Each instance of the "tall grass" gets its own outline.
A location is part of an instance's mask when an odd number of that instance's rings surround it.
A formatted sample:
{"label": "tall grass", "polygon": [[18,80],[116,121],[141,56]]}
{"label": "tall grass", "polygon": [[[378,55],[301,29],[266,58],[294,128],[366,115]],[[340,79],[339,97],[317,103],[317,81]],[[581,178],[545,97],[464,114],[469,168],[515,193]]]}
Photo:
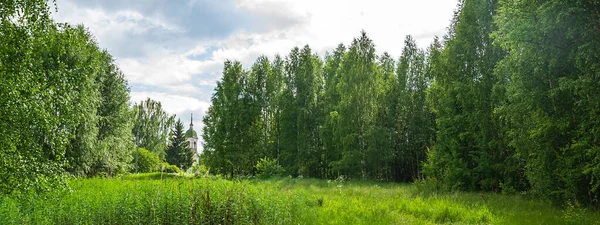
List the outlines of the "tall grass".
{"label": "tall grass", "polygon": [[[322,200],[322,207],[318,207],[316,212],[319,222],[313,224],[521,224],[525,225],[534,224],[600,224],[600,212],[578,208],[572,205],[564,209],[553,206],[549,201],[518,195],[503,195],[494,193],[444,192],[437,192],[429,187],[427,183],[404,184],[367,181],[331,181],[312,179],[271,179],[267,180],[254,181],[258,185],[275,186],[284,192],[303,193],[306,198],[316,201]],[[308,220],[303,222],[311,224]]]}
{"label": "tall grass", "polygon": [[404,184],[338,180],[334,181],[284,178],[280,179],[231,181],[213,178],[194,178],[168,174],[153,173],[127,176],[120,178],[75,179],[69,181],[72,191],[65,191],[42,195],[31,194],[18,197],[0,196],[0,224],[599,224],[600,216],[598,212],[579,208],[575,203],[564,209],[556,208],[544,200],[485,193],[437,193],[423,184]]}
{"label": "tall grass", "polygon": [[236,182],[206,178],[196,179],[168,176],[157,174],[133,176],[116,179],[81,179],[69,181],[73,192],[65,191],[42,196],[32,195],[28,198],[15,199],[8,197],[2,198],[0,213],[0,224],[289,224],[298,219],[298,211],[310,210],[301,196],[292,195],[264,186],[249,185],[245,182]]}

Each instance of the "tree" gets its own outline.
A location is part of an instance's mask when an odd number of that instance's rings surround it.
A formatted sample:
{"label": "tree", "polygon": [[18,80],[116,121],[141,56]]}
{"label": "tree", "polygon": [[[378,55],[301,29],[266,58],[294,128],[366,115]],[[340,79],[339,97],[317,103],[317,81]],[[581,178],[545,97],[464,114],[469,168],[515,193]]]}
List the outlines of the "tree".
{"label": "tree", "polygon": [[194,152],[190,147],[185,137],[183,123],[178,119],[171,131],[169,139],[169,145],[166,151],[166,160],[169,164],[177,166],[181,169],[184,170],[192,165]]}
{"label": "tree", "polygon": [[0,150],[0,164],[0,189],[7,193],[29,190],[42,191],[61,184],[65,170],[76,176],[91,176],[100,172],[106,172],[111,175],[126,171],[130,158],[129,152],[132,147],[128,109],[129,93],[126,81],[107,52],[100,50],[92,35],[82,25],[76,26],[56,23],[50,19],[48,1],[28,0],[24,1],[3,1],[0,7],[0,76]]}
{"label": "tree", "polygon": [[433,116],[426,102],[426,92],[429,82],[425,52],[417,47],[415,40],[410,35],[405,38],[405,44],[398,65],[396,72],[398,81],[398,85],[396,89],[396,96],[397,102],[391,102],[396,105],[395,112],[397,116],[395,122],[395,153],[396,158],[394,168],[394,173],[397,180],[410,181],[422,177],[421,172],[421,163],[426,160],[426,149],[432,145],[434,126]]}
{"label": "tree", "polygon": [[279,161],[288,173],[296,176],[298,172],[297,154],[299,150],[298,141],[299,128],[298,127],[298,115],[299,111],[296,102],[297,89],[296,80],[296,73],[299,69],[299,48],[295,47],[291,51],[285,59],[284,72],[284,86],[281,98],[281,119],[280,146],[282,150],[279,155]]}
{"label": "tree", "polygon": [[434,83],[430,91],[430,101],[432,110],[436,113],[437,130],[436,135],[436,142],[429,154],[427,165],[429,176],[441,180],[445,187],[472,190],[497,190],[503,179],[503,166],[505,149],[496,141],[501,139],[499,124],[493,110],[497,106],[492,89],[496,81],[494,70],[497,62],[504,57],[504,52],[498,47],[493,45],[490,35],[496,28],[492,20],[498,5],[496,1],[462,1],[462,2],[452,22],[442,55],[436,64],[438,73],[434,75]]}
{"label": "tree", "polygon": [[[96,79],[101,68],[101,54],[92,38],[82,27],[74,28],[66,24],[56,24],[50,19],[48,1],[4,1],[0,6],[0,63],[0,128],[0,165],[0,188],[4,194],[28,190],[43,191],[55,186],[63,184],[64,170],[70,164],[75,162],[66,157],[66,153],[76,149],[85,149],[90,150],[96,140],[97,129],[94,123],[99,94]],[[80,144],[73,145],[74,141]]]}
{"label": "tree", "polygon": [[134,147],[131,131],[131,119],[129,109],[129,90],[124,76],[115,65],[112,57],[108,52],[100,50],[87,30],[81,26],[73,29],[67,26],[64,30],[73,32],[83,38],[83,43],[88,42],[87,47],[79,50],[78,54],[83,56],[84,49],[88,51],[87,59],[81,61],[91,62],[91,65],[82,65],[77,67],[92,68],[94,70],[84,72],[93,79],[94,84],[82,85],[80,91],[87,91],[87,103],[79,105],[79,112],[82,116],[82,120],[78,126],[75,135],[71,140],[65,155],[69,163],[67,170],[72,174],[92,176],[100,172],[104,172],[110,175],[125,172],[129,169],[131,153]]}
{"label": "tree", "polygon": [[397,79],[395,73],[395,63],[391,56],[385,51],[379,58],[377,68],[377,77],[373,77],[375,78],[375,104],[372,109],[375,114],[373,119],[373,123],[368,130],[367,167],[370,177],[380,180],[391,180],[393,175],[392,167],[395,162],[394,139],[396,132],[395,126],[397,102],[396,96],[397,86]]}
{"label": "tree", "polygon": [[158,155],[162,159],[164,159],[170,130],[174,122],[174,116],[167,113],[162,109],[161,103],[148,98],[147,100],[134,104],[132,113],[133,115],[133,127],[132,131],[137,148],[145,148]]}
{"label": "tree", "polygon": [[494,33],[495,42],[509,53],[497,66],[496,75],[501,79],[496,88],[506,88],[506,103],[497,109],[503,117],[507,119],[507,144],[516,150],[511,160],[518,162],[531,185],[526,187],[539,195],[550,198],[560,203],[569,200],[589,204],[598,205],[600,193],[600,163],[600,118],[599,74],[600,62],[600,31],[600,4],[596,1],[565,1],[548,0],[540,2],[524,1],[501,1],[495,21],[499,28]]}
{"label": "tree", "polygon": [[254,121],[249,134],[253,137],[254,144],[246,151],[243,152],[248,155],[246,161],[250,164],[250,168],[254,168],[256,163],[262,157],[269,154],[269,132],[271,119],[269,113],[268,104],[272,95],[269,91],[273,91],[273,87],[269,87],[271,82],[272,82],[269,76],[271,72],[270,63],[267,57],[261,56],[256,61],[252,67],[249,76],[248,93],[251,97],[251,111],[248,115],[250,121]]}
{"label": "tree", "polygon": [[340,78],[338,71],[347,48],[343,44],[339,44],[332,54],[325,57],[325,64],[323,70],[324,84],[322,101],[323,103],[321,116],[324,117],[319,121],[322,126],[319,134],[321,138],[323,147],[322,151],[321,162],[322,178],[337,178],[338,171],[333,170],[333,163],[341,159],[341,148],[338,130],[339,115],[338,110],[338,105],[340,101],[340,96],[337,88]]}
{"label": "tree", "polygon": [[137,167],[138,172],[146,173],[151,172],[155,172],[159,170],[160,162],[159,156],[143,148],[139,148],[136,153],[137,161],[138,169]]}
{"label": "tree", "polygon": [[124,75],[115,64],[114,60],[108,52],[102,50],[101,55],[101,71],[96,82],[99,83],[100,103],[96,112],[98,119],[97,125],[98,129],[97,144],[94,153],[94,160],[91,169],[87,175],[91,176],[99,172],[105,172],[111,175],[124,172],[130,169],[129,163],[132,159],[132,152],[135,147],[133,135],[131,131],[133,126],[129,102],[130,100],[128,83]]}
{"label": "tree", "polygon": [[267,90],[267,101],[268,129],[269,143],[267,148],[271,149],[267,151],[267,158],[271,158],[275,159],[278,166],[280,162],[279,157],[281,150],[281,117],[284,81],[284,61],[278,54],[271,64],[271,68],[268,75]]}
{"label": "tree", "polygon": [[344,174],[351,177],[367,177],[366,162],[368,137],[368,133],[367,129],[373,124],[374,114],[371,109],[375,104],[376,83],[374,78],[378,75],[374,44],[364,31],[362,31],[360,37],[354,39],[343,59],[342,64],[338,70],[340,78],[340,82],[337,87],[340,95],[340,102],[338,106],[340,120],[339,128],[342,151],[342,158],[335,163],[335,167]]}
{"label": "tree", "polygon": [[282,144],[284,150],[280,156],[284,169],[293,175],[312,176],[316,176],[317,172],[316,168],[319,160],[319,155],[317,151],[319,143],[318,136],[318,119],[319,113],[317,105],[318,98],[317,94],[322,86],[321,70],[322,62],[312,54],[310,47],[307,45],[301,50],[295,47],[287,57],[285,67],[285,89],[283,97],[282,116],[283,116],[282,127]]}
{"label": "tree", "polygon": [[251,97],[247,91],[248,80],[247,73],[238,62],[225,61],[222,80],[218,82],[211,100],[211,105],[203,120],[204,124],[203,133],[204,146],[203,157],[207,165],[216,173],[232,176],[251,172],[254,168],[250,167],[254,162],[244,161],[244,158],[248,156],[244,151],[248,148],[254,148],[254,136],[250,135],[250,130],[255,122],[255,114],[251,114],[254,110],[252,106]]}

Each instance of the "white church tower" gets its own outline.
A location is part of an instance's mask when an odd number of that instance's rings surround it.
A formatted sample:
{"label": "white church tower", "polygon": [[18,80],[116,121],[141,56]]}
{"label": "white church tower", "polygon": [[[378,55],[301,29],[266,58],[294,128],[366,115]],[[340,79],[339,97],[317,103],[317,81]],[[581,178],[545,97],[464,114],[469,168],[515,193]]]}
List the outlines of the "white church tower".
{"label": "white church tower", "polygon": [[198,137],[196,132],[193,128],[193,112],[191,115],[191,119],[189,128],[185,133],[185,137],[188,142],[189,142],[189,146],[192,150],[193,148],[194,154],[193,158],[194,160],[194,164],[198,163],[199,157],[198,159],[197,145],[198,141]]}

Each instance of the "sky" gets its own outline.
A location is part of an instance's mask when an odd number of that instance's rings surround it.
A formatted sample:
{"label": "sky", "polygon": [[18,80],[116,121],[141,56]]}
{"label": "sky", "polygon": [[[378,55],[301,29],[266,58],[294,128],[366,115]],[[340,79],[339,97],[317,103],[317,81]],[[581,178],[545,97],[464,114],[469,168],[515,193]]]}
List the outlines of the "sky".
{"label": "sky", "polygon": [[109,51],[126,77],[131,90],[131,104],[149,98],[160,101],[168,113],[177,115],[187,127],[190,122],[190,113],[194,114],[194,128],[200,136],[202,125],[202,118],[210,105],[210,100],[221,74],[224,60],[239,60],[246,68],[250,68],[258,56],[264,55],[272,59],[277,54],[285,57],[294,46],[302,47],[307,44],[322,57],[341,43],[347,45],[364,30],[374,42],[378,53],[387,52],[397,60],[400,55],[406,35],[413,35],[420,48],[426,48],[436,36],[442,37],[445,33],[457,4],[457,0],[369,0],[365,1],[351,0],[57,0],[57,10],[53,12],[53,18],[58,22],[67,22],[73,24],[83,24],[95,37],[100,47]]}

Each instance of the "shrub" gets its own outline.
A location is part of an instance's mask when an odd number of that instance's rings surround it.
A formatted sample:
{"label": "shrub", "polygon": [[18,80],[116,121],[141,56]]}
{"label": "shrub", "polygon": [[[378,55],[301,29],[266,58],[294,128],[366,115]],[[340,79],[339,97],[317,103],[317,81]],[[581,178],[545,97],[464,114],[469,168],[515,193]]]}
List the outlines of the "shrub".
{"label": "shrub", "polygon": [[257,176],[261,178],[267,178],[275,176],[279,176],[283,174],[285,171],[280,165],[278,165],[276,160],[274,159],[269,159],[265,157],[265,158],[260,159],[257,163],[255,167],[257,171]]}
{"label": "shrub", "polygon": [[563,218],[565,222],[565,224],[586,224],[586,220],[585,213],[586,209],[581,207],[581,205],[576,201],[567,201],[565,207],[563,211]]}
{"label": "shrub", "polygon": [[181,173],[181,171],[177,166],[169,164],[170,163],[164,162],[162,163],[161,164],[161,172],[172,173]]}
{"label": "shrub", "polygon": [[[159,156],[143,148],[139,148],[134,154],[134,164],[138,165],[133,167],[138,169],[136,172],[140,172],[144,173],[149,172],[154,172],[158,171],[158,166],[160,165],[160,161]],[[137,158],[136,159],[135,154],[137,154]]]}

